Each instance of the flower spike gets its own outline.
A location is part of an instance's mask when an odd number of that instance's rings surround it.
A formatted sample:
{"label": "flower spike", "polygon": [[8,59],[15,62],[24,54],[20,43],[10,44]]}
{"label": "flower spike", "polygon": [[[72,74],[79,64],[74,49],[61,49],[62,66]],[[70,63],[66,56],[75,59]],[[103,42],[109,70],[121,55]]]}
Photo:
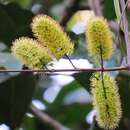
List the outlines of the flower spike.
{"label": "flower spike", "polygon": [[32,31],[37,39],[40,41],[41,45],[46,46],[52,53],[56,58],[56,59],[60,59],[61,58],[66,54],[71,54],[73,51],[73,44],[70,39],[62,29],[58,23],[50,17],[45,15],[37,15],[36,18],[35,16],[31,25],[32,29]]}
{"label": "flower spike", "polygon": [[102,17],[92,17],[88,23],[86,31],[87,43],[88,53],[89,51],[90,55],[94,57],[94,56],[98,56],[98,58],[101,54],[101,48],[102,50],[103,59],[105,59],[105,60],[110,58],[112,54],[113,49],[112,42],[112,36],[106,20]]}
{"label": "flower spike", "polygon": [[30,38],[22,37],[18,39],[17,39],[13,42],[12,51],[17,58],[21,60],[23,64],[27,65],[30,69],[42,69],[44,65],[48,63],[48,62],[52,60],[51,54],[50,56],[46,49],[40,46],[37,41],[34,40]]}
{"label": "flower spike", "polygon": [[[112,78],[106,73],[103,74],[104,78],[104,85],[102,84],[101,73],[98,72],[94,74],[91,79],[91,91],[93,98],[93,105],[96,111],[96,119],[100,127],[106,129],[115,129],[118,125],[122,115],[121,104],[120,97],[119,95],[117,86],[115,80]],[[96,77],[98,78],[95,78]]]}

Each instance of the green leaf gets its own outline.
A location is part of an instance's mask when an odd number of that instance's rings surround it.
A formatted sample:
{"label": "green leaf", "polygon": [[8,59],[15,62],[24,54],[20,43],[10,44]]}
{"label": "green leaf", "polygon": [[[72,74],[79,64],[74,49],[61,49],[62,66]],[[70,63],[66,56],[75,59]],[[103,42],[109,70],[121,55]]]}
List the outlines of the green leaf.
{"label": "green leaf", "polygon": [[0,19],[1,17],[0,24],[0,30],[1,28],[0,35],[0,41],[4,42],[5,43],[9,46],[10,46],[12,41],[16,38],[20,37],[21,36],[31,36],[31,32],[30,25],[33,15],[30,11],[22,9],[21,7],[16,4],[12,3],[5,5],[0,4]]}
{"label": "green leaf", "polygon": [[14,23],[10,17],[9,17],[7,12],[5,11],[3,7],[5,6],[1,5],[0,6],[0,19],[1,17],[0,24],[0,41],[4,42],[9,44],[10,41],[11,43],[12,37],[15,33],[16,28]]}
{"label": "green leaf", "polygon": [[92,76],[92,72],[80,72],[82,73],[77,73],[72,76],[76,79],[76,81],[82,85],[83,87],[89,91],[90,91],[90,77]]}
{"label": "green leaf", "polygon": [[18,4],[22,7],[25,8],[29,7],[31,3],[33,0],[0,0],[0,3],[5,4],[9,3],[14,2]]}
{"label": "green leaf", "polygon": [[110,20],[113,19],[117,18],[116,17],[114,6],[114,4],[113,0],[104,0],[104,4],[103,11],[104,17],[105,17]]}
{"label": "green leaf", "polygon": [[0,105],[1,103],[0,110],[0,122],[8,125],[12,128],[15,128],[19,126],[29,106],[35,87],[35,79],[33,75],[25,73],[26,74],[21,74],[17,76],[11,78],[4,82],[0,84]]}
{"label": "green leaf", "polygon": [[117,80],[118,88],[119,86],[119,91],[121,98],[122,107],[123,111],[123,117],[127,117],[130,118],[130,75],[126,73],[119,73],[116,79]]}
{"label": "green leaf", "polygon": [[[24,130],[36,130],[35,123],[35,119],[32,117],[30,117],[26,115],[21,126]],[[16,129],[19,130],[21,129]]]}
{"label": "green leaf", "polygon": [[29,7],[29,6],[33,0],[14,0],[12,1],[17,3],[24,8]]}

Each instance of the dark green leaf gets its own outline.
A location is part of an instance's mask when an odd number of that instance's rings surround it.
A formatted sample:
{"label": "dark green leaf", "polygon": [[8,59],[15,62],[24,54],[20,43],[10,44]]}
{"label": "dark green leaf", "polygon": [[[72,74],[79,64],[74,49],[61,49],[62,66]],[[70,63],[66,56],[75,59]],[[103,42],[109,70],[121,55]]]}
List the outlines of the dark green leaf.
{"label": "dark green leaf", "polygon": [[21,36],[26,36],[30,35],[31,37],[31,32],[30,25],[33,15],[30,11],[26,10],[24,10],[16,4],[12,3],[11,4],[5,5],[0,4],[0,19],[1,17],[0,24],[0,41],[4,42],[5,43],[9,46],[10,46],[12,41],[16,38],[20,37]]}
{"label": "dark green leaf", "polygon": [[32,98],[33,93],[35,88],[35,80],[34,76],[26,74],[21,74],[17,76],[11,78],[1,84],[0,85],[0,105],[1,103],[0,110],[0,122],[8,125],[13,128],[14,128],[20,125],[21,121],[24,116],[25,112],[26,112]]}
{"label": "dark green leaf", "polygon": [[80,72],[82,73],[77,73],[72,76],[78,81],[76,82],[80,83],[84,88],[85,86],[85,90],[86,88],[89,92],[90,90],[90,77],[92,76],[92,72],[86,72],[88,73],[84,72]]}
{"label": "dark green leaf", "polygon": [[130,119],[130,75],[125,73],[119,73],[117,77],[117,83],[119,87],[119,91],[121,98],[122,105],[123,109],[123,116],[125,117],[129,117]]}
{"label": "dark green leaf", "polygon": [[115,9],[114,8],[114,4],[113,0],[104,0],[104,6],[103,10],[104,16],[105,17],[110,20],[111,19],[115,19],[116,17]]}
{"label": "dark green leaf", "polygon": [[36,130],[35,123],[35,119],[31,117],[25,116],[25,117],[21,126],[24,130]]}

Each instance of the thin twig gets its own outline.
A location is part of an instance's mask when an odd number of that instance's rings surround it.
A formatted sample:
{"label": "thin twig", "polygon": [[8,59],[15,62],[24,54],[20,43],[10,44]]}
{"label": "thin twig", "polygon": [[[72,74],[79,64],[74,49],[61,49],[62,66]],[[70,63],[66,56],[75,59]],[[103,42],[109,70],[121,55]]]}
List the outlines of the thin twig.
{"label": "thin twig", "polygon": [[[129,35],[128,24],[128,20],[126,15],[126,11],[125,10],[124,13],[122,17],[122,22],[124,33],[126,45],[127,51],[127,59],[128,65],[130,68],[130,40]],[[124,8],[126,10],[126,5],[124,0],[120,0],[121,9],[123,12]]]}
{"label": "thin twig", "polygon": [[66,53],[65,57],[69,60],[70,63],[73,67],[75,70],[77,68],[72,61],[68,55]]}
{"label": "thin twig", "polygon": [[51,72],[53,71],[50,71],[50,70],[46,65],[44,66],[47,71]]}
{"label": "thin twig", "polygon": [[[78,0],[70,0],[69,5],[68,3],[68,8],[67,6],[64,12],[63,16],[60,21],[60,25],[64,27],[64,25],[65,27],[68,21],[74,13],[79,7],[79,5],[80,1]],[[67,54],[65,55],[66,57],[74,68],[75,70],[76,68],[72,61]]]}
{"label": "thin twig", "polygon": [[49,70],[49,68],[45,65],[44,64],[44,69],[48,71],[49,72],[51,73],[39,72],[33,72],[33,74],[38,75],[42,75],[40,76],[45,75],[43,76],[47,75],[45,76],[53,75],[53,72]]}
{"label": "thin twig", "polygon": [[41,111],[34,106],[30,106],[30,110],[32,113],[33,114],[37,117],[35,118],[37,118],[43,123],[47,123],[51,126],[56,130],[62,130],[66,128],[67,127],[65,127],[60,123],[54,119],[44,112]]}
{"label": "thin twig", "polygon": [[[103,51],[102,53],[103,49],[102,51],[102,46],[100,46],[100,50],[101,62],[101,70],[102,68],[101,72],[101,76],[102,86],[104,94],[105,99],[107,100],[106,90],[104,80],[104,68],[103,55]],[[108,106],[107,102],[106,104],[106,111],[108,114],[109,116]]]}
{"label": "thin twig", "polygon": [[101,75],[102,85],[104,93],[105,100],[106,99],[107,99],[105,86],[104,81],[104,67],[103,58],[102,47],[100,47],[100,51],[101,61]]}
{"label": "thin twig", "polygon": [[102,48],[103,47],[100,47],[100,51],[101,61],[101,71],[103,74],[104,68],[103,57]]}
{"label": "thin twig", "polygon": [[[102,68],[87,68],[89,69],[85,68],[79,68],[77,69],[55,69],[43,70],[45,69],[37,70],[30,70],[26,69],[22,70],[16,69],[10,69],[6,70],[0,69],[0,73],[15,72],[43,72],[47,73],[51,72],[49,73],[54,72],[91,72],[102,71]],[[106,68],[103,69],[104,73],[106,71],[118,71],[125,70],[129,70],[129,67],[127,66],[120,66],[120,67]]]}

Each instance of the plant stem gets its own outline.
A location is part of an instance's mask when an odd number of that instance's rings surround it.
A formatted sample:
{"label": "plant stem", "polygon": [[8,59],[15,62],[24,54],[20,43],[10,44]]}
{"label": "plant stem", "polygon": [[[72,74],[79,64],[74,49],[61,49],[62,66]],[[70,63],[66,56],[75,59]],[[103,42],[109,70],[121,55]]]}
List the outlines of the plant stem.
{"label": "plant stem", "polygon": [[65,56],[69,61],[71,65],[72,65],[75,70],[76,68],[76,67],[73,63],[69,56],[66,54]]}
{"label": "plant stem", "polygon": [[[100,46],[100,51],[101,65],[101,74],[102,86],[104,94],[105,100],[107,100],[108,97],[107,97],[105,85],[104,80],[104,68],[103,59],[102,46]],[[106,103],[106,111],[108,114],[109,116],[108,106],[107,101]]]}
{"label": "plant stem", "polygon": [[[11,69],[3,70],[5,69],[0,69],[0,73],[15,72],[42,72],[46,73],[57,72],[91,72],[102,71],[102,68],[87,68],[89,69],[85,68],[80,68],[76,69],[55,69],[43,70],[45,69],[37,70],[32,70],[26,69],[22,70],[16,69]],[[106,68],[103,69],[104,73],[106,71],[118,71],[125,70],[129,70],[129,67],[127,66],[120,66],[120,67]]]}
{"label": "plant stem", "polygon": [[104,93],[105,99],[107,99],[105,87],[104,82],[104,74],[103,76],[104,72],[104,68],[103,59],[102,47],[100,47],[100,52],[101,64],[101,77],[103,89]]}

